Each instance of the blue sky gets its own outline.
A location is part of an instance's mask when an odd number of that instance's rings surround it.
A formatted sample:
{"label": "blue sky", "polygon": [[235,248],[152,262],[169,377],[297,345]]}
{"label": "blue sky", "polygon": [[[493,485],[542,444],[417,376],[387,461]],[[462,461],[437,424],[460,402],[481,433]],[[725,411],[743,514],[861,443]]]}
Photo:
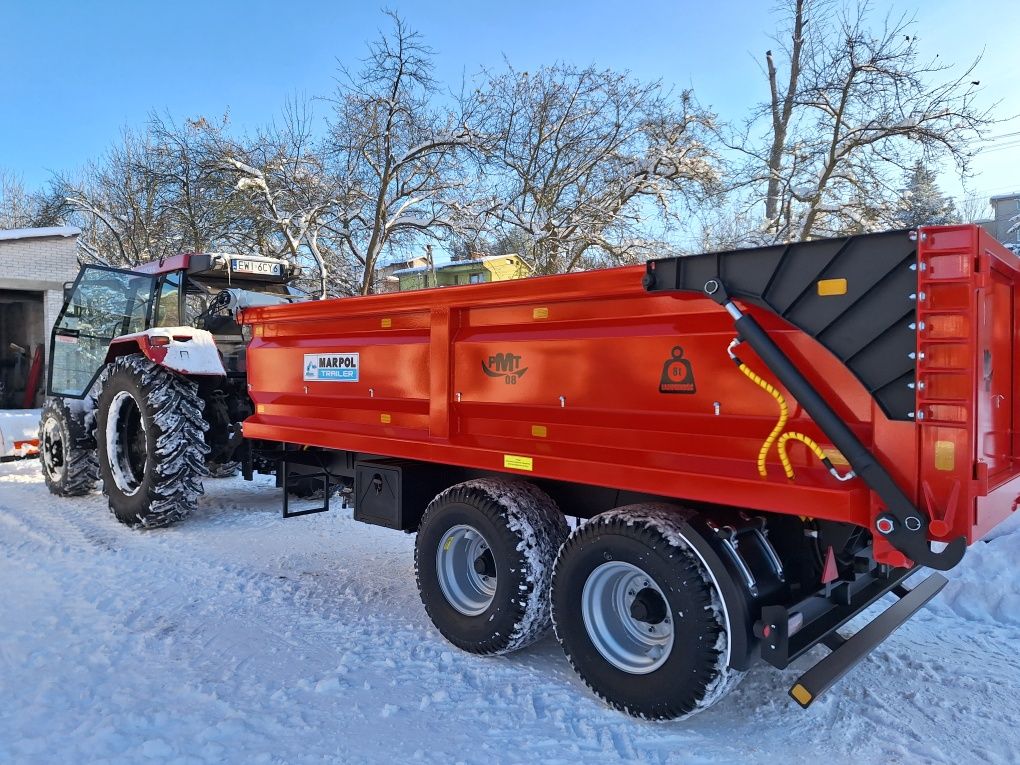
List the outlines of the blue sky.
{"label": "blue sky", "polygon": [[[385,22],[376,4],[343,1],[181,0],[174,2],[96,2],[92,0],[0,0],[0,29],[4,30],[0,94],[0,166],[20,174],[30,187],[44,183],[54,171],[72,170],[107,149],[123,126],[141,126],[151,110],[164,111],[176,118],[222,115],[228,109],[233,126],[244,130],[270,120],[292,94],[327,95],[333,88],[337,59],[354,67]],[[772,0],[679,0],[667,2],[588,0],[583,3],[519,1],[515,3],[390,1],[388,6],[401,13],[437,52],[437,78],[452,85],[484,66],[499,67],[505,55],[520,70],[559,60],[629,70],[637,76],[694,88],[698,99],[725,118],[739,119],[766,91],[757,65],[775,26]],[[1013,0],[989,0],[964,6],[957,0],[873,2],[880,12],[889,7],[917,13],[923,51],[960,64],[985,51],[979,73],[987,103],[1001,101],[1000,116],[1020,115],[1020,4]],[[1020,145],[979,155],[969,193],[983,196],[1020,189]],[[1020,131],[1020,119],[993,129],[995,136]],[[959,182],[949,173],[942,176],[945,190],[959,194]]]}

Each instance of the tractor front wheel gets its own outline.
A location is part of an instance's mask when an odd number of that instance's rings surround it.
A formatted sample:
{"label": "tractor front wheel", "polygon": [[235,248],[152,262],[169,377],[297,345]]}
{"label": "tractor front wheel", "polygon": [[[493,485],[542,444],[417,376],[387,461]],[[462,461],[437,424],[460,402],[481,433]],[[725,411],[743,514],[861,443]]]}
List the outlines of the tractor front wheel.
{"label": "tractor front wheel", "polygon": [[44,480],[50,492],[58,496],[80,496],[88,493],[94,488],[98,478],[98,469],[95,443],[85,421],[88,414],[84,409],[75,408],[62,398],[51,397],[46,399],[40,418],[39,436],[40,444],[40,459]]}
{"label": "tractor front wheel", "polygon": [[204,442],[204,432],[208,426],[202,414],[204,404],[195,383],[139,355],[130,355],[116,359],[103,371],[96,411],[96,438],[103,489],[113,513],[119,521],[131,526],[157,527],[168,525],[185,517],[203,492],[202,479],[206,473],[205,460],[209,448]]}

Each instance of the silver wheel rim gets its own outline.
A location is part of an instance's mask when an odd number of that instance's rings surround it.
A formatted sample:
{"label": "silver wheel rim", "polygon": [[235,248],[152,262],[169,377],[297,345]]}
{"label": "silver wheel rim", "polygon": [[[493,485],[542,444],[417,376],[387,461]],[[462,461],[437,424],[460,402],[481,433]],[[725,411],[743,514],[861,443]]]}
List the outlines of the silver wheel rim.
{"label": "silver wheel rim", "polygon": [[65,459],[62,429],[57,419],[51,416],[46,419],[43,426],[42,453],[42,459],[44,467],[51,480],[58,481],[63,477],[65,466]]}
{"label": "silver wheel rim", "polygon": [[[647,674],[660,668],[669,658],[674,644],[674,621],[661,588],[647,573],[630,563],[611,561],[598,566],[587,578],[582,593],[582,618],[590,640],[602,656],[615,667],[631,674]],[[632,616],[633,603],[640,597],[647,599],[661,598],[665,617],[653,623]]]}
{"label": "silver wheel rim", "polygon": [[436,555],[436,569],[440,587],[446,599],[454,609],[467,616],[477,616],[485,612],[491,604],[495,595],[497,582],[497,573],[494,569],[491,576],[476,570],[476,562],[487,554],[492,555],[488,542],[478,530],[468,525],[458,525],[449,529],[440,540]]}
{"label": "silver wheel rim", "polygon": [[114,397],[108,410],[105,433],[108,460],[115,485],[126,496],[132,496],[139,490],[144,474],[147,459],[143,459],[141,466],[137,466],[137,458],[133,460],[130,451],[130,445],[123,436],[126,427],[132,424],[127,421],[137,415],[138,420],[137,427],[140,428],[143,440],[145,436],[145,420],[133,396],[126,391],[120,391]]}

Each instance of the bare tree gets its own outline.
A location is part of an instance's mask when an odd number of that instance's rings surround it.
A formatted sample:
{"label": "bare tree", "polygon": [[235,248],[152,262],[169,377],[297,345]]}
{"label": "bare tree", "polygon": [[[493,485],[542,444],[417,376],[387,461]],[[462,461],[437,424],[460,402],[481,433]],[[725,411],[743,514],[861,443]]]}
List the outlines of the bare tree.
{"label": "bare tree", "polygon": [[755,116],[751,129],[764,117],[768,125],[765,139],[758,148],[741,141],[741,150],[749,152],[751,176],[765,210],[764,238],[771,240],[803,239],[869,226],[889,224],[881,202],[896,196],[899,178],[919,159],[929,163],[948,157],[966,174],[972,144],[992,122],[990,111],[979,107],[974,99],[979,83],[972,78],[977,60],[957,76],[949,76],[950,64],[921,58],[913,17],[887,16],[874,26],[868,3],[840,11],[824,0],[786,0],[788,26],[779,41],[778,56],[771,51],[765,53],[765,72],[769,84],[770,100]]}
{"label": "bare tree", "polygon": [[249,223],[261,250],[277,253],[299,263],[310,259],[319,273],[317,293],[324,298],[328,293],[350,294],[354,287],[354,276],[338,255],[336,246],[331,245],[327,224],[335,219],[342,204],[338,190],[324,167],[321,153],[312,136],[312,114],[306,102],[292,102],[286,107],[281,121],[249,138],[235,139],[218,134],[210,135],[210,152],[219,166],[232,174],[235,180],[231,194],[250,213]]}
{"label": "bare tree", "polygon": [[490,185],[491,214],[497,231],[516,231],[529,245],[521,255],[535,273],[565,272],[605,264],[625,262],[667,245],[649,236],[648,220],[657,214],[669,214],[675,204],[703,192],[717,180],[713,154],[706,137],[713,118],[699,109],[687,90],[675,96],[657,83],[646,84],[614,71],[555,65],[531,73],[512,70],[488,77],[476,94],[480,127],[493,143],[481,166]]}
{"label": "bare tree", "polygon": [[39,216],[39,203],[38,198],[28,192],[20,176],[4,168],[0,168],[0,229],[14,229],[30,227],[37,224],[37,220]]}
{"label": "bare tree", "polygon": [[183,249],[200,252],[229,243],[236,245],[243,251],[249,243],[247,236],[239,240],[238,233],[245,229],[244,212],[228,197],[234,178],[223,172],[209,151],[213,143],[209,137],[222,134],[227,124],[226,115],[215,125],[202,116],[178,123],[168,116],[152,115],[147,130],[147,152],[136,170],[151,178],[158,195],[159,215],[168,229],[174,232]]}
{"label": "bare tree", "polygon": [[433,53],[396,13],[387,12],[393,28],[370,46],[368,56],[357,75],[343,69],[334,102],[335,110],[324,150],[340,198],[335,221],[325,227],[338,238],[362,270],[360,292],[366,294],[374,290],[375,267],[385,246],[408,246],[422,238],[437,238],[462,227],[465,217],[461,198],[468,182],[458,163],[462,153],[477,146],[477,139],[456,112],[436,108],[437,88],[432,76]]}
{"label": "bare tree", "polygon": [[242,251],[251,227],[239,219],[240,213],[229,197],[231,180],[209,159],[209,134],[218,134],[223,126],[213,127],[203,118],[178,124],[165,117],[153,116],[143,132],[125,131],[120,142],[99,160],[91,163],[78,173],[59,176],[53,180],[42,209],[45,213],[81,227],[80,250],[87,261],[132,266],[145,261],[164,258],[185,251],[204,251],[226,245],[239,245]]}
{"label": "bare tree", "polygon": [[159,185],[150,169],[151,149],[144,134],[125,131],[119,144],[113,147],[103,158],[88,165],[79,174],[58,176],[53,182],[51,192],[53,206],[59,208],[64,219],[79,226],[83,231],[78,243],[86,259],[101,263],[132,266],[142,262],[172,255],[180,251],[179,237],[169,230],[160,214],[161,207]]}

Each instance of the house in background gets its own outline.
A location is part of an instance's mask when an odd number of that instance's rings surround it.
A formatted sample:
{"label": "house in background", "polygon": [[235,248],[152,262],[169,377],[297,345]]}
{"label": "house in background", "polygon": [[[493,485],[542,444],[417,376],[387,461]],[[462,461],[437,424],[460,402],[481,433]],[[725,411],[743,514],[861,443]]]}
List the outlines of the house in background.
{"label": "house in background", "polygon": [[1020,251],[1020,192],[991,197],[990,201],[993,211],[993,218],[977,222],[998,240],[1014,251]]}
{"label": "house in background", "polygon": [[416,257],[403,261],[397,261],[377,267],[375,273],[375,293],[387,293],[396,292],[402,289],[396,272],[428,266],[428,259],[424,257]]}
{"label": "house in background", "polygon": [[467,260],[462,260],[436,265],[432,267],[426,264],[396,270],[392,273],[399,281],[399,291],[405,291],[437,286],[442,287],[482,283],[523,278],[528,275],[527,265],[515,254],[496,256],[480,256]]}
{"label": "house in background", "polygon": [[[0,230],[0,408],[22,406],[25,399],[25,387],[35,354],[42,349],[48,350],[50,331],[62,306],[64,284],[75,279],[79,270],[76,240],[81,231],[73,226],[8,230]],[[41,396],[29,393],[30,406]]]}

